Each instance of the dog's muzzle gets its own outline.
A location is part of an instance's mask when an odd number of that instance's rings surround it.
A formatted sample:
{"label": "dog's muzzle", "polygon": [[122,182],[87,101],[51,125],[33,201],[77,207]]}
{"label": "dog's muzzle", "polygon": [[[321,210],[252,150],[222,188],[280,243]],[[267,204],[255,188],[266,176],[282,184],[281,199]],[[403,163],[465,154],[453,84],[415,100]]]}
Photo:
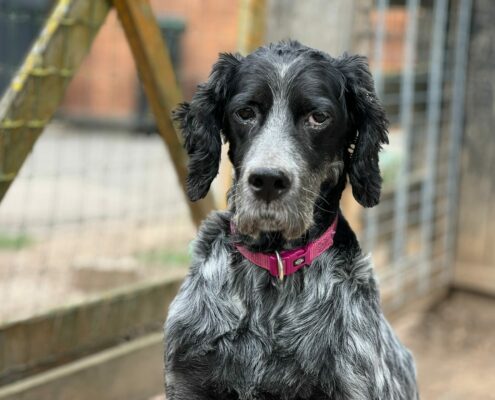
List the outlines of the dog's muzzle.
{"label": "dog's muzzle", "polygon": [[286,193],[287,193],[291,186],[291,180],[286,173],[281,170],[272,168],[257,168],[250,172],[248,178],[248,182],[250,189],[257,199],[265,201],[267,203],[280,198]]}

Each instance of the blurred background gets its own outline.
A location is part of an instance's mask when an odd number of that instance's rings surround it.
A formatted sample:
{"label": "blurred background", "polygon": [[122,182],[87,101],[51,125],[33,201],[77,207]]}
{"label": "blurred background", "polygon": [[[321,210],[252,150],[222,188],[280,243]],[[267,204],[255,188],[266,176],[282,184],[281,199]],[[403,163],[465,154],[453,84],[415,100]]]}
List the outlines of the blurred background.
{"label": "blurred background", "polygon": [[[168,306],[188,268],[190,242],[195,237],[197,217],[212,208],[223,208],[231,173],[225,156],[210,199],[193,209],[183,194],[173,147],[160,127],[168,121],[168,107],[155,119],[138,75],[135,61],[145,64],[146,55],[131,50],[126,34],[139,20],[125,19],[125,0],[113,0],[120,14],[105,0],[0,0],[0,127],[0,399],[137,399],[162,398],[162,326]],[[150,0],[162,43],[150,53],[158,66],[171,64],[173,71],[163,82],[165,88],[190,100],[198,83],[205,81],[220,51],[247,53],[263,43],[291,38],[339,57],[344,51],[368,55],[376,88],[390,119],[390,143],[380,156],[384,187],[380,206],[365,211],[345,192],[342,207],[373,259],[380,282],[384,310],[404,343],[412,349],[417,360],[422,399],[495,399],[492,382],[495,375],[495,262],[494,230],[495,204],[494,160],[495,3],[483,0]]]}

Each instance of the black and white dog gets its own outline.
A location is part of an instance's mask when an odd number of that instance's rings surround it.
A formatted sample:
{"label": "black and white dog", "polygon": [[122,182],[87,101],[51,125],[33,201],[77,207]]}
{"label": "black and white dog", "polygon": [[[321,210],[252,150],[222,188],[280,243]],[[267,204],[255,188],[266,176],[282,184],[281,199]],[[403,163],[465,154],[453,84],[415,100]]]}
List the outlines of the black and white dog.
{"label": "black and white dog", "polygon": [[378,204],[381,184],[377,155],[383,143],[387,143],[387,119],[375,93],[373,82],[365,58],[358,56],[333,57],[290,40],[262,47],[246,57],[224,53],[215,65],[208,81],[199,87],[192,101],[181,105],[174,115],[181,125],[189,158],[188,194],[193,201],[204,197],[218,172],[222,137],[230,144],[229,156],[235,168],[235,180],[229,196],[229,212],[214,212],[203,224],[195,244],[190,272],[170,308],[166,326],[166,390],[168,400],[223,399],[357,399],[361,400],[414,399],[418,398],[413,358],[398,341],[381,312],[379,296],[370,258],[363,254],[353,232],[339,210],[339,202],[348,177],[356,200],[366,208]]}

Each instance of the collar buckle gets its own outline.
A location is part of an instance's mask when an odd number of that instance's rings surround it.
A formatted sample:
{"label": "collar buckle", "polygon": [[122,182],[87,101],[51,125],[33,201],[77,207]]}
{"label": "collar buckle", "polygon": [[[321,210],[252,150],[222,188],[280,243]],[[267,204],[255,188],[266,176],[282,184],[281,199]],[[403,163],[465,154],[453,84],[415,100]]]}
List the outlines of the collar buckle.
{"label": "collar buckle", "polygon": [[285,274],[284,265],[284,263],[278,251],[275,251],[276,259],[277,259],[278,275],[280,282],[283,282]]}

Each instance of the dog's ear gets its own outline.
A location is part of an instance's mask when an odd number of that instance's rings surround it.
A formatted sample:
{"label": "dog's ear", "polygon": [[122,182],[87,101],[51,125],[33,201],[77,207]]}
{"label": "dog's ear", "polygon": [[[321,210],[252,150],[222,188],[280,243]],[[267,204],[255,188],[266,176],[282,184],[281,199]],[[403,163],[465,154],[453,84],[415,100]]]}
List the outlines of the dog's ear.
{"label": "dog's ear", "polygon": [[189,156],[187,186],[187,194],[193,202],[206,196],[213,180],[218,173],[221,154],[221,133],[224,115],[224,109],[228,94],[230,83],[241,60],[241,56],[236,54],[221,54],[219,59],[214,65],[208,81],[198,86],[197,90],[190,103],[186,102],[179,105],[173,114],[174,119],[178,122],[181,129],[184,141],[184,146]]}
{"label": "dog's ear", "polygon": [[370,72],[366,58],[362,56],[350,56],[344,55],[338,62],[338,67],[343,74],[345,82],[344,86],[346,106],[350,117],[349,148],[349,153],[347,170],[354,197],[363,207],[372,207],[379,203],[382,179],[380,175],[378,154],[383,144],[388,144],[388,122],[383,108],[379,102],[375,93],[374,82]]}

